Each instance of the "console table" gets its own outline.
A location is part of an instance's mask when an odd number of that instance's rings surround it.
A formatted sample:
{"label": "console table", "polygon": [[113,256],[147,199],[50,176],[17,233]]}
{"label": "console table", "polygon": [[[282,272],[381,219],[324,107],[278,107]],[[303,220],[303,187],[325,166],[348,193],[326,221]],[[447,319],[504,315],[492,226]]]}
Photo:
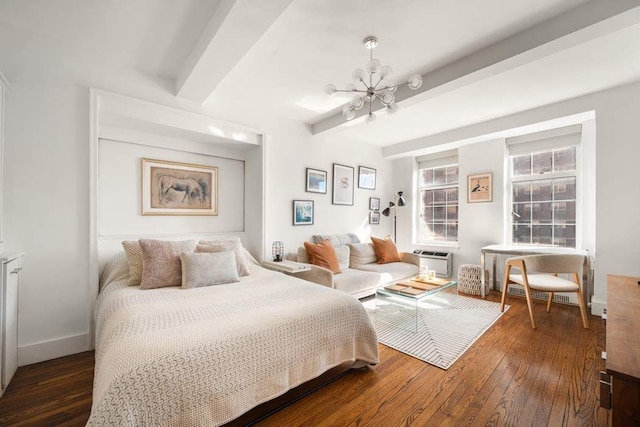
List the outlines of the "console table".
{"label": "console table", "polygon": [[[482,271],[485,272],[486,258],[487,254],[493,254],[492,265],[492,289],[496,290],[497,255],[509,255],[516,256],[538,254],[576,254],[585,256],[585,262],[588,263],[588,251],[573,248],[555,247],[533,246],[498,245],[490,245],[481,248],[481,261]],[[484,299],[485,279],[485,274],[481,274],[481,295]]]}

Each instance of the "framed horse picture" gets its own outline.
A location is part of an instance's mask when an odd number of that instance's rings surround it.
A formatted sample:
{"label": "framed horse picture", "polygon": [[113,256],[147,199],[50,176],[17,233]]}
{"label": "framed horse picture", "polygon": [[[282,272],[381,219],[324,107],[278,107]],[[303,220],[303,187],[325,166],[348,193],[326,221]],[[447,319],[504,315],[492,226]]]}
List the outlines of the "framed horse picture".
{"label": "framed horse picture", "polygon": [[142,215],[210,215],[214,216],[218,214],[218,167],[199,165],[143,158],[142,163]]}

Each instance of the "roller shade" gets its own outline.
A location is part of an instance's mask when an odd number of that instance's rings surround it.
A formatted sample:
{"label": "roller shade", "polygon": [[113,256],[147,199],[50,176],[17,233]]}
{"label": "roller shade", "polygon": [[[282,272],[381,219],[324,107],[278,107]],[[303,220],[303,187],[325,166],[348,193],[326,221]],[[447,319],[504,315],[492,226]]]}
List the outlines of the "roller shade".
{"label": "roller shade", "polygon": [[528,154],[536,152],[570,147],[580,145],[581,137],[581,129],[582,125],[578,124],[561,128],[554,129],[516,137],[508,138],[506,140],[510,156]]}
{"label": "roller shade", "polygon": [[439,167],[458,163],[458,150],[451,150],[418,157],[416,159],[419,169],[423,169]]}

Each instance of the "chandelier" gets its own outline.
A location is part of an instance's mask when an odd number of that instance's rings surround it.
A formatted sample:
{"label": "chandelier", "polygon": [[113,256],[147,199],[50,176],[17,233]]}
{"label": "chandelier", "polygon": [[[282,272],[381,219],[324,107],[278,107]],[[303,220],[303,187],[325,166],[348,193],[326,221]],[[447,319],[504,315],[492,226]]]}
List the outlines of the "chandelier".
{"label": "chandelier", "polygon": [[342,111],[344,119],[348,121],[354,119],[356,115],[356,111],[361,109],[367,102],[369,106],[369,112],[365,118],[366,123],[370,123],[376,120],[376,116],[372,109],[372,104],[376,99],[380,101],[389,115],[394,114],[398,109],[394,94],[399,86],[407,85],[412,90],[418,89],[422,84],[422,77],[418,74],[411,75],[406,83],[397,84],[391,79],[393,72],[392,68],[388,65],[383,66],[379,60],[373,58],[373,50],[378,44],[376,37],[367,37],[363,43],[365,48],[370,49],[370,59],[367,65],[367,75],[360,67],[352,72],[353,83],[346,84],[345,89],[336,89],[336,85],[328,84],[325,88],[325,92],[329,95],[334,95],[336,92],[354,94],[354,98],[348,104],[344,106]]}

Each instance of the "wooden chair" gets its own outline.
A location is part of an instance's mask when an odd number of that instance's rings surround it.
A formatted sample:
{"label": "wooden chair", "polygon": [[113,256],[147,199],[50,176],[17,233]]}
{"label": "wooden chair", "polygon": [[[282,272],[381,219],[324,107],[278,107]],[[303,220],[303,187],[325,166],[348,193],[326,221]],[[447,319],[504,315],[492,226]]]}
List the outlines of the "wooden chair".
{"label": "wooden chair", "polygon": [[[543,291],[548,293],[547,312],[549,312],[554,294],[572,292],[577,293],[583,327],[588,330],[589,324],[585,302],[583,296],[581,282],[583,266],[585,258],[581,255],[543,254],[545,255],[533,255],[511,258],[506,261],[501,302],[501,311],[504,311],[505,300],[509,283],[515,283],[523,285],[532,326],[536,330],[531,301],[531,290]],[[572,277],[573,281],[560,278],[557,274],[568,274]],[[521,275],[511,274],[512,269],[520,270]]]}

